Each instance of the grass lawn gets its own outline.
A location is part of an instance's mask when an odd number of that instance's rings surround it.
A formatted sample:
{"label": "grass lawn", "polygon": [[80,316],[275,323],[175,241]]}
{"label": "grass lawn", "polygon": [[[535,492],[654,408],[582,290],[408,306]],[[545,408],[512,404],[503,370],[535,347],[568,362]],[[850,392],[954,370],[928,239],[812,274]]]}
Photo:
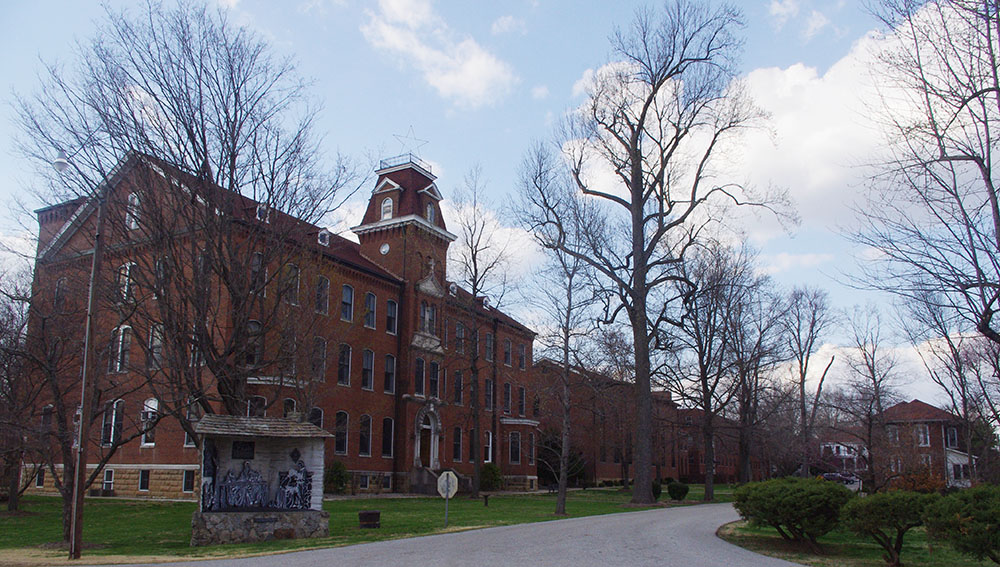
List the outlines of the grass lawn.
{"label": "grass lawn", "polygon": [[[360,498],[324,502],[324,509],[330,513],[330,537],[321,539],[287,540],[190,548],[190,517],[197,505],[192,503],[105,499],[88,499],[85,506],[84,535],[84,555],[94,560],[118,561],[128,556],[183,557],[245,555],[295,549],[338,546],[444,532],[444,501],[439,498],[402,498],[368,499]],[[22,511],[15,516],[0,511],[0,565],[15,563],[31,564],[48,563],[65,555],[65,551],[45,548],[61,540],[61,501],[54,497],[28,497],[22,500]],[[555,494],[526,495],[492,495],[486,508],[481,501],[459,496],[450,502],[448,531],[560,519],[554,513]],[[567,505],[570,518],[646,509],[628,506],[630,492],[610,488],[569,492]],[[359,530],[357,511],[368,509],[381,509],[381,529]],[[684,504],[694,504],[693,500],[701,498],[701,486],[694,485]],[[731,499],[731,489],[717,487],[717,500]],[[661,502],[669,500],[664,492]]]}
{"label": "grass lawn", "polygon": [[[835,530],[819,539],[823,553],[819,555],[812,553],[803,545],[783,540],[773,528],[749,526],[743,521],[721,527],[719,536],[732,543],[759,553],[817,567],[877,567],[886,565],[881,548],[872,540],[860,537],[843,530]],[[980,567],[994,564],[991,562],[979,562],[955,552],[945,544],[934,543],[930,548],[923,528],[914,528],[906,534],[901,560],[906,567]]]}

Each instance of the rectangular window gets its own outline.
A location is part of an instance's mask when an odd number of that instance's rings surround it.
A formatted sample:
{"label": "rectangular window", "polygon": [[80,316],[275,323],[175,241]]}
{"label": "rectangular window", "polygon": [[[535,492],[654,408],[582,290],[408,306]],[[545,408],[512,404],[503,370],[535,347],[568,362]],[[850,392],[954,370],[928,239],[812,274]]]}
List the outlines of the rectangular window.
{"label": "rectangular window", "polygon": [[352,287],[348,285],[344,285],[342,289],[341,319],[348,322],[353,320],[353,313],[354,291]]}
{"label": "rectangular window", "polygon": [[182,491],[189,493],[194,491],[195,479],[196,471],[192,470],[184,470],[183,473],[182,487]]}
{"label": "rectangular window", "polygon": [[930,446],[929,427],[927,424],[917,424],[916,429],[917,440],[918,446],[925,447]]}
{"label": "rectangular window", "polygon": [[524,344],[518,344],[518,366],[520,370],[524,370],[526,367],[526,348]]}
{"label": "rectangular window", "polygon": [[44,487],[45,469],[40,467],[37,472],[35,478],[35,486],[39,488]]}
{"label": "rectangular window", "polygon": [[484,438],[484,454],[483,462],[487,463],[491,463],[493,459],[493,435],[492,431],[486,431]]}
{"label": "rectangular window", "polygon": [[335,421],[335,428],[334,435],[335,441],[334,446],[335,450],[335,454],[342,455],[347,455],[348,414],[343,411],[336,412]]}
{"label": "rectangular window", "polygon": [[525,415],[526,407],[526,388],[521,385],[518,389],[518,401],[517,405],[518,409],[518,415],[523,416]]}
{"label": "rectangular window", "polygon": [[391,474],[387,473],[382,478],[382,488],[385,490],[391,490]]}
{"label": "rectangular window", "polygon": [[258,251],[251,256],[250,267],[250,287],[252,292],[265,292],[266,274],[266,270],[264,269],[263,254]]}
{"label": "rectangular window", "polygon": [[425,361],[421,358],[417,358],[415,363],[414,382],[414,393],[420,396],[424,396],[425,366]]}
{"label": "rectangular window", "polygon": [[145,401],[140,416],[140,423],[142,428],[142,432],[140,438],[140,446],[151,446],[155,445],[155,426],[158,420],[158,401],[154,397]]}
{"label": "rectangular window", "polygon": [[465,354],[465,336],[466,330],[464,325],[460,322],[456,324],[455,341],[455,347],[458,354]]}
{"label": "rectangular window", "polygon": [[313,343],[313,347],[311,355],[311,378],[316,381],[325,382],[327,341],[322,337],[314,337]]}
{"label": "rectangular window", "polygon": [[453,462],[461,462],[462,458],[462,431],[460,427],[455,427],[453,431]]}
{"label": "rectangular window", "polygon": [[330,280],[323,276],[318,276],[317,278],[315,300],[315,312],[322,314],[327,314],[329,307],[329,300]]}
{"label": "rectangular window", "polygon": [[373,377],[374,373],[374,352],[366,348],[363,352],[362,377],[362,389],[367,390],[374,390],[374,385]]}
{"label": "rectangular window", "polygon": [[509,437],[509,462],[513,464],[520,464],[520,454],[521,450],[520,439],[520,432],[510,432]]}
{"label": "rectangular window", "polygon": [[365,296],[365,303],[364,326],[373,329],[376,327],[376,313],[377,299],[375,293],[368,292]]}
{"label": "rectangular window", "polygon": [[510,413],[512,404],[512,387],[510,383],[503,383],[503,411],[506,413]]}
{"label": "rectangular window", "polygon": [[969,478],[969,469],[967,464],[961,464],[955,463],[952,465],[953,469],[953,478],[956,480],[964,480]]}
{"label": "rectangular window", "polygon": [[107,491],[112,491],[114,488],[114,469],[105,469],[103,475],[102,490]]}
{"label": "rectangular window", "polygon": [[369,489],[369,475],[365,474],[359,474],[359,489]]}
{"label": "rectangular window", "polygon": [[131,327],[127,326],[121,326],[113,331],[109,348],[109,373],[122,373],[127,371],[129,364],[129,355],[131,339]]}
{"label": "rectangular window", "polygon": [[138,491],[149,491],[149,486],[150,470],[146,469],[139,470],[139,480]]}
{"label": "rectangular window", "polygon": [[503,346],[503,361],[506,366],[512,366],[512,344],[510,339],[504,339]]}
{"label": "rectangular window", "polygon": [[484,385],[485,409],[491,412],[494,408],[493,383],[493,379],[484,379]]}
{"label": "rectangular window", "polygon": [[455,371],[453,375],[453,400],[455,404],[463,404],[463,376],[461,371]]}
{"label": "rectangular window", "polygon": [[889,426],[886,428],[886,432],[889,443],[893,445],[898,445],[899,441],[899,434],[898,427],[894,426]]}
{"label": "rectangular window", "polygon": [[529,432],[528,437],[529,441],[528,462],[529,465],[535,465],[535,436],[533,432]]}
{"label": "rectangular window", "polygon": [[163,359],[163,349],[164,329],[162,324],[157,323],[152,325],[150,329],[148,350],[147,355],[147,367],[151,369],[158,369],[162,367]]}
{"label": "rectangular window", "polygon": [[432,362],[429,364],[428,383],[428,394],[430,397],[439,398],[439,376],[440,370],[438,362]]}
{"label": "rectangular window", "polygon": [[397,332],[398,305],[396,301],[392,300],[387,300],[386,327],[386,332],[395,335]]}
{"label": "rectangular window", "polygon": [[485,359],[492,362],[494,360],[495,350],[495,343],[494,335],[488,331],[485,335]]}
{"label": "rectangular window", "polygon": [[392,355],[386,355],[385,360],[384,393],[395,393],[396,369],[396,358]]}
{"label": "rectangular window", "polygon": [[123,400],[115,400],[106,406],[103,416],[101,441],[103,446],[111,446],[119,442],[121,438],[121,434],[123,418]]}
{"label": "rectangular window", "polygon": [[350,384],[351,346],[342,343],[340,346],[338,361],[338,384],[347,386],[351,385]]}
{"label": "rectangular window", "polygon": [[959,443],[958,436],[958,432],[957,428],[953,427],[949,427],[947,430],[947,438],[946,440],[948,448],[954,448],[958,447]]}

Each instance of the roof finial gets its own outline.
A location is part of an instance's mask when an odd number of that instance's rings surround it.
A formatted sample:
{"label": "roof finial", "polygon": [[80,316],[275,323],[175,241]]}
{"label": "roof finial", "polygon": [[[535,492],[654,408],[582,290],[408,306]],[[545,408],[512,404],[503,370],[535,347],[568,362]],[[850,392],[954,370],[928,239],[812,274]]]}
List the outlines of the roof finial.
{"label": "roof finial", "polygon": [[418,157],[420,148],[429,142],[426,140],[420,139],[415,137],[414,129],[411,124],[406,134],[402,135],[394,134],[394,136],[401,144],[400,154],[411,154]]}

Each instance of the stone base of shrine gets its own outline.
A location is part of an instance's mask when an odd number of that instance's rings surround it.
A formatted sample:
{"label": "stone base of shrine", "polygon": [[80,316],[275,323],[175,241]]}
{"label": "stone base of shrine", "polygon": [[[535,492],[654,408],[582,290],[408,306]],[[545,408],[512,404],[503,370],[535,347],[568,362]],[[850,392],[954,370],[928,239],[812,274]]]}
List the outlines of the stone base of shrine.
{"label": "stone base of shrine", "polygon": [[250,512],[194,512],[192,519],[192,527],[191,546],[263,541],[267,540],[327,537],[329,533],[329,512],[313,510],[265,510]]}

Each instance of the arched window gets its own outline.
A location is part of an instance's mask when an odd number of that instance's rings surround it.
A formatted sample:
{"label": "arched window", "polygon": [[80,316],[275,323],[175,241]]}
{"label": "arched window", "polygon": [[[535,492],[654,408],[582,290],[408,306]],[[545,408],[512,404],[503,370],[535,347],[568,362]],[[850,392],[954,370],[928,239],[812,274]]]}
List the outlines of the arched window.
{"label": "arched window", "polygon": [[350,285],[344,285],[342,289],[342,295],[341,318],[345,321],[353,321],[353,312],[354,290]]}
{"label": "arched window", "polygon": [[433,203],[428,203],[426,207],[426,218],[432,225],[435,221],[435,208]]}
{"label": "arched window", "polygon": [[382,200],[381,207],[381,220],[387,220],[392,218],[393,214],[393,201],[391,197],[388,197]]}
{"label": "arched window", "polygon": [[289,398],[285,398],[283,401],[283,417],[287,418],[290,414],[296,411],[296,400]]}
{"label": "arched window", "polygon": [[267,399],[262,396],[256,395],[248,398],[247,403],[247,417],[264,417],[266,414]]}
{"label": "arched window", "polygon": [[310,409],[308,417],[308,422],[320,428],[324,427],[323,426],[323,409],[316,407]]}
{"label": "arched window", "polygon": [[151,398],[144,401],[143,409],[140,418],[142,428],[141,445],[146,446],[151,446],[155,444],[155,425],[157,421],[158,413],[158,402],[155,398]]}
{"label": "arched window", "polygon": [[397,332],[397,317],[398,305],[396,301],[392,300],[388,300],[387,303],[386,326],[386,332],[395,335]]}
{"label": "arched window", "polygon": [[298,305],[299,275],[299,267],[293,264],[288,264],[283,267],[279,281],[279,294],[285,302],[294,305]]}
{"label": "arched window", "polygon": [[388,353],[385,358],[384,393],[395,393],[396,369],[396,360],[394,356]]}
{"label": "arched window", "polygon": [[382,422],[382,457],[393,457],[394,425],[393,418],[385,417]]}
{"label": "arched window", "polygon": [[327,341],[322,337],[316,336],[313,340],[313,347],[311,359],[311,378],[316,381],[325,381]]}
{"label": "arched window", "polygon": [[130,262],[122,265],[118,269],[116,281],[118,292],[118,299],[122,302],[129,302],[134,298],[133,279],[134,275],[132,272],[135,268],[135,264]]}
{"label": "arched window", "polygon": [[371,417],[368,415],[362,415],[359,424],[359,456],[371,456]]}
{"label": "arched window", "polygon": [[347,437],[349,417],[347,412],[343,411],[337,411],[335,418],[335,454],[343,455],[347,455]]}
{"label": "arched window", "polygon": [[102,424],[101,443],[106,446],[114,445],[120,441],[123,418],[123,400],[119,399],[107,404],[104,412]]}
{"label": "arched window", "polygon": [[374,390],[374,352],[369,349],[363,349],[362,372],[362,381],[361,385],[364,390]]}
{"label": "arched window", "polygon": [[64,312],[66,307],[67,287],[67,278],[64,277],[57,280],[54,287],[53,300],[53,309],[54,313],[60,313]]}
{"label": "arched window", "polygon": [[340,346],[338,362],[338,384],[348,386],[350,385],[351,348],[348,344],[341,344]]}
{"label": "arched window", "polygon": [[365,302],[364,325],[365,327],[374,329],[376,326],[376,314],[377,298],[375,294],[369,291],[365,296]]}
{"label": "arched window", "polygon": [[263,358],[263,334],[261,325],[258,321],[252,320],[247,323],[247,336],[246,365],[249,367],[259,367]]}

